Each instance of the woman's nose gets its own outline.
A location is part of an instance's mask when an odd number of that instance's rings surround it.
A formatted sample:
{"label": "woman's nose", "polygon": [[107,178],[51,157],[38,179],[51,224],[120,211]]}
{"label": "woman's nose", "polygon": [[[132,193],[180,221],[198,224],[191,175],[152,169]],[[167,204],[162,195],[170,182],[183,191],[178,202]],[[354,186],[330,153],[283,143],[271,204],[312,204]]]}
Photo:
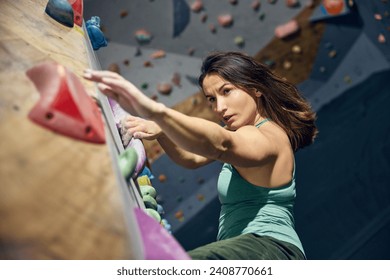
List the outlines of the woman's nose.
{"label": "woman's nose", "polygon": [[224,99],[217,99],[216,103],[216,107],[215,108],[216,112],[221,113],[225,111],[226,111],[227,107],[226,108],[226,103],[222,100]]}

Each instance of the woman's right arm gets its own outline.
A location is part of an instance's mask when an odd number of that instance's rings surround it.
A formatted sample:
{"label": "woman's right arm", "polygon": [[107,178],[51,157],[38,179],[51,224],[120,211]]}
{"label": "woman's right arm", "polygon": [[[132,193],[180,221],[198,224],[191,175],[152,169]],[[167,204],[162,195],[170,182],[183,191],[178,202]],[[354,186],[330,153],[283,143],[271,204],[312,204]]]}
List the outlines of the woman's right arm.
{"label": "woman's right arm", "polygon": [[164,134],[159,126],[155,122],[143,119],[138,117],[132,116],[127,116],[121,123],[121,131],[123,139],[130,139],[132,135],[136,138],[148,140],[152,140],[156,139],[159,143],[168,156],[177,164],[190,169],[194,169],[205,165],[213,161],[213,160],[193,153],[185,150],[179,147],[170,139]]}

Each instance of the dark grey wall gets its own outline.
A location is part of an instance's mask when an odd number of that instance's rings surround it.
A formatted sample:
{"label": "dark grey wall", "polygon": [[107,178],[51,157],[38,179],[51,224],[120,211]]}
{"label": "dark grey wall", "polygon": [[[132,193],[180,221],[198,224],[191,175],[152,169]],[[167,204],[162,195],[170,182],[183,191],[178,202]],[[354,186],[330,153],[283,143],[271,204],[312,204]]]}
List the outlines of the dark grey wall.
{"label": "dark grey wall", "polygon": [[315,144],[297,153],[297,176],[298,194],[295,208],[297,229],[302,239],[308,258],[315,259],[390,259],[390,121],[390,89],[389,84],[390,72],[386,71],[375,75],[363,83],[352,88],[323,108],[318,113],[318,125],[320,132],[319,136]]}

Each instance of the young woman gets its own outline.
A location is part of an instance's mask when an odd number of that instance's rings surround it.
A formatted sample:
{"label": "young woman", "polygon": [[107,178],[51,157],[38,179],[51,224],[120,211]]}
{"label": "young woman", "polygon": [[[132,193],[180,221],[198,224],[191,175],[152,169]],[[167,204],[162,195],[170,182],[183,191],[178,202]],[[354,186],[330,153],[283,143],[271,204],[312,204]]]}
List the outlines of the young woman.
{"label": "young woman", "polygon": [[188,252],[193,259],[305,259],[304,250],[294,227],[293,207],[295,198],[295,169],[294,152],[312,143],[316,135],[315,113],[293,85],[275,75],[266,67],[245,54],[234,52],[215,52],[206,57],[202,66],[199,84],[212,109],[225,126],[199,118],[187,116],[150,99],[131,83],[114,72],[86,70],[84,78],[97,82],[101,92],[114,99],[126,110],[135,117],[129,117],[124,125],[124,129],[135,137],[147,139],[157,139],[166,152],[176,163],[189,168],[195,168],[217,160],[224,163],[218,181],[218,190],[221,208],[217,241]]}

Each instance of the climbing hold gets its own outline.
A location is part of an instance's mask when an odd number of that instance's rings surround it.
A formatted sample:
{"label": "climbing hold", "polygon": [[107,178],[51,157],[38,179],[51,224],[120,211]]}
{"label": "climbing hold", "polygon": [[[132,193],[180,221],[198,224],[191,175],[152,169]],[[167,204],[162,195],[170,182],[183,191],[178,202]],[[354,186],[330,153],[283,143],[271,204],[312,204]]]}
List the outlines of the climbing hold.
{"label": "climbing hold", "polygon": [[172,88],[173,89],[171,84],[169,83],[159,83],[157,86],[157,91],[163,95],[168,95],[172,92]]}
{"label": "climbing hold", "polygon": [[386,39],[384,35],[383,34],[379,34],[378,37],[378,42],[383,44],[384,43],[386,42]]}
{"label": "climbing hold", "polygon": [[166,219],[162,219],[161,221],[161,225],[170,233],[172,233],[171,231],[172,227]]}
{"label": "climbing hold", "polygon": [[297,54],[301,54],[302,52],[302,50],[300,46],[298,45],[293,45],[291,50],[292,50],[293,53]]}
{"label": "climbing hold", "polygon": [[344,9],[344,0],[323,0],[322,3],[323,6],[328,14],[333,15],[337,15],[341,13]]}
{"label": "climbing hold", "polygon": [[290,70],[292,67],[292,63],[289,61],[287,60],[283,62],[283,68],[286,70]]}
{"label": "climbing hold", "polygon": [[287,7],[292,8],[298,7],[300,5],[299,0],[286,0],[285,2]]}
{"label": "climbing hold", "polygon": [[113,63],[109,65],[107,69],[107,70],[120,74],[120,68],[118,64],[117,63]]}
{"label": "climbing hold", "polygon": [[89,20],[87,20],[86,25],[87,30],[92,46],[94,50],[97,50],[103,47],[107,46],[107,41],[103,33],[100,28],[100,19],[98,16],[94,16]]}
{"label": "climbing hold", "polygon": [[328,49],[332,49],[333,48],[333,44],[330,42],[326,42],[325,44],[325,48]]}
{"label": "climbing hold", "polygon": [[135,51],[134,56],[141,56],[142,54],[141,48],[137,46]]}
{"label": "climbing hold", "polygon": [[126,179],[130,178],[134,172],[138,158],[137,151],[133,148],[129,148],[119,155],[119,167],[122,174]]}
{"label": "climbing hold", "polygon": [[75,22],[78,26],[82,27],[83,17],[83,0],[68,0],[68,1],[71,5],[73,10],[74,16],[74,24]]}
{"label": "climbing hold", "polygon": [[156,221],[160,223],[161,221],[161,217],[155,209],[150,208],[146,208],[145,211],[148,215],[155,219]]}
{"label": "climbing hold", "polygon": [[127,16],[128,15],[128,11],[126,10],[122,10],[120,13],[120,18],[123,18]]}
{"label": "climbing hold", "polygon": [[135,36],[137,40],[140,44],[146,44],[150,42],[152,38],[152,36],[150,32],[144,29],[140,29],[135,32]]}
{"label": "climbing hold", "polygon": [[337,51],[335,50],[331,50],[328,54],[328,55],[330,58],[334,58],[337,54]]}
{"label": "climbing hold", "polygon": [[156,198],[157,193],[155,188],[150,185],[140,185],[139,188],[140,186],[141,195],[144,196],[148,195],[154,198]]}
{"label": "climbing hold", "polygon": [[233,23],[233,18],[231,14],[222,14],[224,15],[219,15],[217,19],[220,26],[225,27],[230,27]]}
{"label": "climbing hold", "polygon": [[175,218],[179,220],[182,220],[184,218],[184,214],[182,210],[178,210],[175,214]]}
{"label": "climbing hold", "polygon": [[142,197],[142,198],[146,208],[150,208],[156,210],[157,210],[157,204],[156,200],[151,196],[149,195],[145,195],[143,196]]}
{"label": "climbing hold", "polygon": [[129,66],[130,64],[130,60],[129,59],[125,59],[123,62],[124,65]]}
{"label": "climbing hold", "polygon": [[191,56],[194,54],[195,50],[194,48],[189,48],[187,51],[188,55]]}
{"label": "climbing hold", "polygon": [[197,200],[200,201],[204,201],[205,197],[203,194],[197,194]]}
{"label": "climbing hold", "polygon": [[258,11],[260,9],[261,3],[259,0],[254,0],[251,5],[251,6],[254,11]]}
{"label": "climbing hold", "polygon": [[273,4],[275,4],[277,0],[268,0],[268,3]]}
{"label": "climbing hold", "polygon": [[299,31],[299,27],[298,22],[294,19],[295,20],[291,20],[284,24],[280,25],[275,28],[275,36],[278,38],[282,39],[294,34]]}
{"label": "climbing hold", "polygon": [[158,50],[154,52],[150,55],[150,58],[155,59],[162,58],[166,56],[166,52],[163,50]]}
{"label": "climbing hold", "polygon": [[159,204],[157,204],[157,211],[160,215],[164,215],[165,213],[164,208]]}
{"label": "climbing hold", "polygon": [[191,5],[191,10],[196,13],[199,13],[203,8],[203,4],[201,0],[195,0]]}
{"label": "climbing hold", "polygon": [[382,18],[381,14],[376,13],[375,15],[374,13],[374,18],[379,21],[383,19]]}
{"label": "climbing hold", "polygon": [[206,22],[208,17],[209,16],[205,13],[204,12],[201,16],[201,18],[200,18],[202,23]]}
{"label": "climbing hold", "polygon": [[144,67],[153,67],[153,64],[149,61],[145,61],[143,64]]}
{"label": "climbing hold", "polygon": [[144,90],[146,90],[148,87],[149,86],[147,82],[145,82],[141,84],[141,88]]}
{"label": "climbing hold", "polygon": [[195,97],[193,97],[192,100],[192,105],[194,106],[198,105],[199,102],[197,98]]}
{"label": "climbing hold", "polygon": [[234,39],[234,43],[239,47],[243,47],[245,45],[245,41],[243,37],[241,36],[236,36]]}
{"label": "climbing hold", "polygon": [[175,74],[174,72],[171,80],[174,85],[180,87],[181,85],[181,75],[177,72],[175,72]]}
{"label": "climbing hold", "polygon": [[141,175],[136,179],[139,186],[146,185],[151,185],[151,182],[148,176],[146,175]]}
{"label": "climbing hold", "polygon": [[126,147],[126,149],[133,148],[134,148],[138,156],[138,158],[136,164],[136,165],[132,178],[135,179],[145,166],[146,160],[146,154],[144,146],[141,140],[139,139],[132,138],[129,143]]}
{"label": "climbing hold", "polygon": [[271,59],[267,59],[263,61],[263,65],[264,64],[269,67],[271,68],[271,67],[275,66],[275,61]]}
{"label": "climbing hold", "polygon": [[232,5],[237,5],[238,4],[238,0],[229,0],[229,3]]}
{"label": "climbing hold", "polygon": [[259,15],[259,20],[263,21],[265,18],[265,14],[263,13]]}
{"label": "climbing hold", "polygon": [[165,182],[167,179],[166,175],[162,174],[160,174],[158,178],[160,182]]}
{"label": "climbing hold", "polygon": [[154,176],[151,171],[146,165],[140,173],[138,178],[137,179],[143,176],[149,177],[148,178],[150,183],[150,180],[154,179]]}
{"label": "climbing hold", "polygon": [[105,135],[104,126],[101,114],[97,105],[87,93],[83,85],[76,75],[61,65],[54,62],[45,62],[29,69],[26,73],[34,84],[41,96],[39,101],[30,112],[28,116],[30,119],[38,124],[50,129],[55,132],[84,141],[95,143],[105,143]]}
{"label": "climbing hold", "polygon": [[344,82],[348,84],[350,84],[352,81],[351,77],[348,75],[347,74],[344,78]]}
{"label": "climbing hold", "polygon": [[216,26],[212,23],[209,24],[209,29],[212,33],[216,33]]}
{"label": "climbing hold", "polygon": [[66,0],[49,0],[46,6],[45,11],[48,15],[58,22],[68,27],[73,27],[74,25],[74,14],[73,9],[70,3]]}

